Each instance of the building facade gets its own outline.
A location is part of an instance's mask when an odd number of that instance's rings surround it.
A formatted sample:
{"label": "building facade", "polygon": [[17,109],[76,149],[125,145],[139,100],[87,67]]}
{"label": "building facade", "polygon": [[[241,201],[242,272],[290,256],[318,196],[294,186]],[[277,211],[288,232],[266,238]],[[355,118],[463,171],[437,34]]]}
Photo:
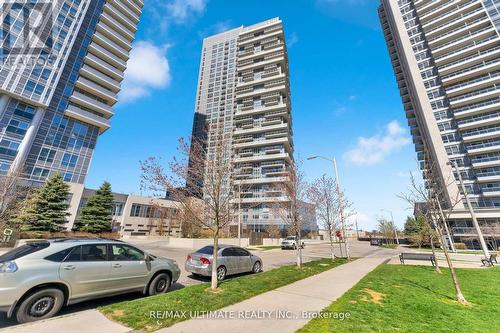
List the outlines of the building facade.
{"label": "building facade", "polygon": [[[117,232],[122,236],[181,236],[181,220],[180,216],[181,208],[179,203],[168,199],[139,196],[131,194],[113,193],[113,201],[112,216],[113,220],[112,231]],[[78,220],[81,213],[81,209],[86,205],[88,201],[97,191],[90,189],[84,189],[79,203],[75,220]]]}
{"label": "building facade", "polygon": [[472,205],[487,240],[495,234],[491,227],[500,224],[500,2],[493,0],[441,0],[437,1],[411,0],[381,0],[379,15],[417,154],[426,182],[432,181],[445,190],[445,205],[453,209],[449,220],[455,240],[461,239],[476,247],[477,241],[469,212],[454,165],[456,163]]}
{"label": "building facade", "polygon": [[[0,42],[0,173],[15,172],[36,186],[55,173],[60,173],[66,182],[70,183],[73,196],[71,207],[77,206],[83,191],[83,185],[99,135],[110,128],[110,120],[124,74],[143,5],[143,0],[98,0],[16,1],[2,0]],[[72,220],[76,210],[71,210]]]}
{"label": "building facade", "polygon": [[[223,156],[232,162],[232,173],[227,177],[235,198],[235,203],[241,212],[238,216],[245,227],[257,231],[270,224],[283,224],[282,219],[273,212],[272,206],[278,202],[287,201],[279,185],[287,180],[293,160],[293,149],[288,60],[282,21],[278,17],[246,27],[241,27],[206,38],[203,42],[193,128],[193,138],[203,141],[206,147],[207,158],[211,158],[211,145],[222,132],[225,139],[224,144],[227,151]],[[194,183],[202,188],[204,182],[201,180]]]}

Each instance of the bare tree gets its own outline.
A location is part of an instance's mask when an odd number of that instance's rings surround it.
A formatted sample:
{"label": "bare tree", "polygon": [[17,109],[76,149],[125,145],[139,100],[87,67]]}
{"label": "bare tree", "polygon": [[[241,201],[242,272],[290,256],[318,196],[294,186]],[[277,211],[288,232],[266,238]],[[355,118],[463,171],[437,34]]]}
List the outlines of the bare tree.
{"label": "bare tree", "polygon": [[378,232],[382,235],[386,242],[386,244],[393,244],[394,242],[394,224],[393,222],[382,217],[377,218],[378,226]]}
{"label": "bare tree", "polygon": [[289,233],[296,236],[296,263],[299,268],[302,264],[301,237],[302,226],[307,215],[308,204],[305,201],[306,197],[306,193],[308,186],[305,180],[304,174],[300,168],[300,164],[297,162],[291,165],[288,180],[277,185],[276,184],[277,191],[283,193],[282,200],[274,203],[273,209],[276,215],[280,217],[283,222],[288,226]]}
{"label": "bare tree", "polygon": [[265,230],[269,235],[271,238],[275,239],[279,239],[281,236],[281,229],[279,225],[275,224],[271,224],[267,226],[266,226]]}
{"label": "bare tree", "polygon": [[5,175],[0,175],[0,228],[2,228],[11,221],[14,217],[22,208],[29,193],[29,187],[24,185],[19,173],[15,172],[13,173],[9,173]]}
{"label": "bare tree", "polygon": [[[446,222],[447,217],[445,216],[441,207],[440,200],[445,196],[444,191],[450,183],[455,181],[453,174],[442,183],[437,177],[433,171],[435,166],[428,163],[426,171],[426,185],[418,183],[410,171],[410,185],[409,192],[397,195],[406,201],[414,208],[416,204],[423,204],[424,209],[417,213],[424,217],[430,227],[434,229],[437,234],[438,240],[444,252],[445,256],[450,272],[452,282],[455,289],[456,299],[460,304],[468,304],[462,293],[456,273],[449,253],[447,244],[442,244],[443,235],[442,224]],[[448,212],[451,212],[454,207],[460,202],[459,192],[456,198],[452,198]],[[433,233],[430,238],[433,254],[436,259],[436,270],[440,272],[437,259],[435,252],[433,238]]]}
{"label": "bare tree", "polygon": [[335,260],[335,252],[334,248],[335,240],[335,231],[339,229],[340,199],[336,187],[336,183],[334,179],[323,174],[320,178],[316,179],[309,187],[307,193],[307,198],[315,205],[316,211],[316,215],[322,227],[327,230],[330,244],[331,258]]}
{"label": "bare tree", "polygon": [[[218,274],[222,275],[223,266],[218,267],[217,262],[218,244],[219,238],[238,214],[230,181],[230,176],[232,169],[230,154],[229,135],[223,132],[223,128],[211,134],[210,142],[204,142],[195,138],[190,142],[181,138],[178,149],[182,157],[180,159],[174,158],[169,165],[168,171],[163,167],[159,159],[153,157],[141,162],[142,173],[141,180],[142,188],[151,191],[168,191],[178,203],[180,207],[193,223],[204,229],[210,230],[213,238],[213,251],[211,289],[216,289],[218,285]],[[197,204],[193,197],[200,196],[200,193],[202,197]],[[199,186],[202,179],[203,185],[201,191]]]}

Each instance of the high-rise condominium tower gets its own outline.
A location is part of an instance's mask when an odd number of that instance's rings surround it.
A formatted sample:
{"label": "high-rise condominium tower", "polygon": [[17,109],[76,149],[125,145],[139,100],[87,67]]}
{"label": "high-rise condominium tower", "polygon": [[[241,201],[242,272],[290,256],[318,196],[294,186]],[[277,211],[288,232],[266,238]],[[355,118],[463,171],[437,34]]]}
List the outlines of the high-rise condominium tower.
{"label": "high-rise condominium tower", "polygon": [[[471,217],[458,178],[453,166],[455,161],[464,180],[467,193],[487,239],[494,232],[490,227],[500,222],[500,2],[496,0],[442,0],[438,1],[410,0],[382,0],[379,12],[382,25],[419,160],[428,182],[431,174],[440,187],[446,189],[445,202],[453,210],[450,221],[455,238],[471,236],[475,233],[471,223]],[[460,199],[455,207],[456,198]]]}
{"label": "high-rise condominium tower", "polygon": [[36,183],[41,182],[54,173],[61,173],[66,181],[72,183],[72,191],[83,191],[83,184],[98,136],[110,128],[110,120],[120,87],[143,5],[143,0],[98,0],[14,1],[1,1],[0,60],[0,173],[18,172],[25,178]]}
{"label": "high-rise condominium tower", "polygon": [[[278,185],[287,179],[293,158],[292,128],[287,54],[282,23],[278,17],[251,26],[238,28],[206,38],[203,43],[193,129],[193,137],[205,142],[207,158],[211,158],[211,144],[221,132],[228,138],[226,148],[231,153],[225,154],[225,158],[231,159],[233,166],[232,173],[228,176],[232,189],[243,212],[241,216],[243,224],[254,230],[259,230],[265,225],[283,223],[272,208],[274,203],[286,200]],[[203,187],[203,182],[199,181],[197,185]]]}

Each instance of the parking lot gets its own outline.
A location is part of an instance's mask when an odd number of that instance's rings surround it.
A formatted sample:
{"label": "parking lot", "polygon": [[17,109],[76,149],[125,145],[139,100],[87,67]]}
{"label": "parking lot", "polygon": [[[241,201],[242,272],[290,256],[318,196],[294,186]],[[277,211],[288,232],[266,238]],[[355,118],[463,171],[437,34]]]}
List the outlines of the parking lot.
{"label": "parking lot", "polygon": [[[181,270],[181,275],[178,281],[172,286],[172,290],[180,289],[193,284],[208,282],[209,278],[196,278],[184,270],[184,263],[188,254],[195,251],[197,249],[168,247],[164,241],[133,240],[128,242],[138,247],[157,256],[161,256],[176,260]],[[271,250],[251,250],[251,252],[262,258],[264,271],[285,265],[294,264],[296,261],[296,251],[290,250],[273,249]],[[89,309],[94,309],[98,307],[122,301],[129,300],[143,296],[138,293],[134,293],[89,301],[65,307],[61,311],[59,315],[63,315]],[[356,257],[376,256],[391,253],[395,254],[399,252],[393,250],[370,246],[368,242],[350,241],[351,256]],[[330,245],[326,242],[306,242],[306,246],[303,250],[303,260],[308,261],[330,257]],[[0,314],[0,328],[11,326],[16,324],[15,320],[7,319],[4,314]],[[337,244],[335,244],[335,254],[340,257],[340,252]]]}

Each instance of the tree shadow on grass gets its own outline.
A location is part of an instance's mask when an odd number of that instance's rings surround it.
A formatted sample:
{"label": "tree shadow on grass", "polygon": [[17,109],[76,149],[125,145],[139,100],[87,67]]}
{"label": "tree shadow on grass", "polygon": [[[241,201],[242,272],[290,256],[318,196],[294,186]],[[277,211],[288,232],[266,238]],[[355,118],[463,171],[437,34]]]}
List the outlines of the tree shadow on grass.
{"label": "tree shadow on grass", "polygon": [[433,290],[429,287],[421,284],[416,281],[413,281],[407,278],[403,278],[402,280],[407,283],[407,284],[430,292],[434,294],[439,296],[444,297],[451,300],[456,300],[448,295],[447,295]]}

